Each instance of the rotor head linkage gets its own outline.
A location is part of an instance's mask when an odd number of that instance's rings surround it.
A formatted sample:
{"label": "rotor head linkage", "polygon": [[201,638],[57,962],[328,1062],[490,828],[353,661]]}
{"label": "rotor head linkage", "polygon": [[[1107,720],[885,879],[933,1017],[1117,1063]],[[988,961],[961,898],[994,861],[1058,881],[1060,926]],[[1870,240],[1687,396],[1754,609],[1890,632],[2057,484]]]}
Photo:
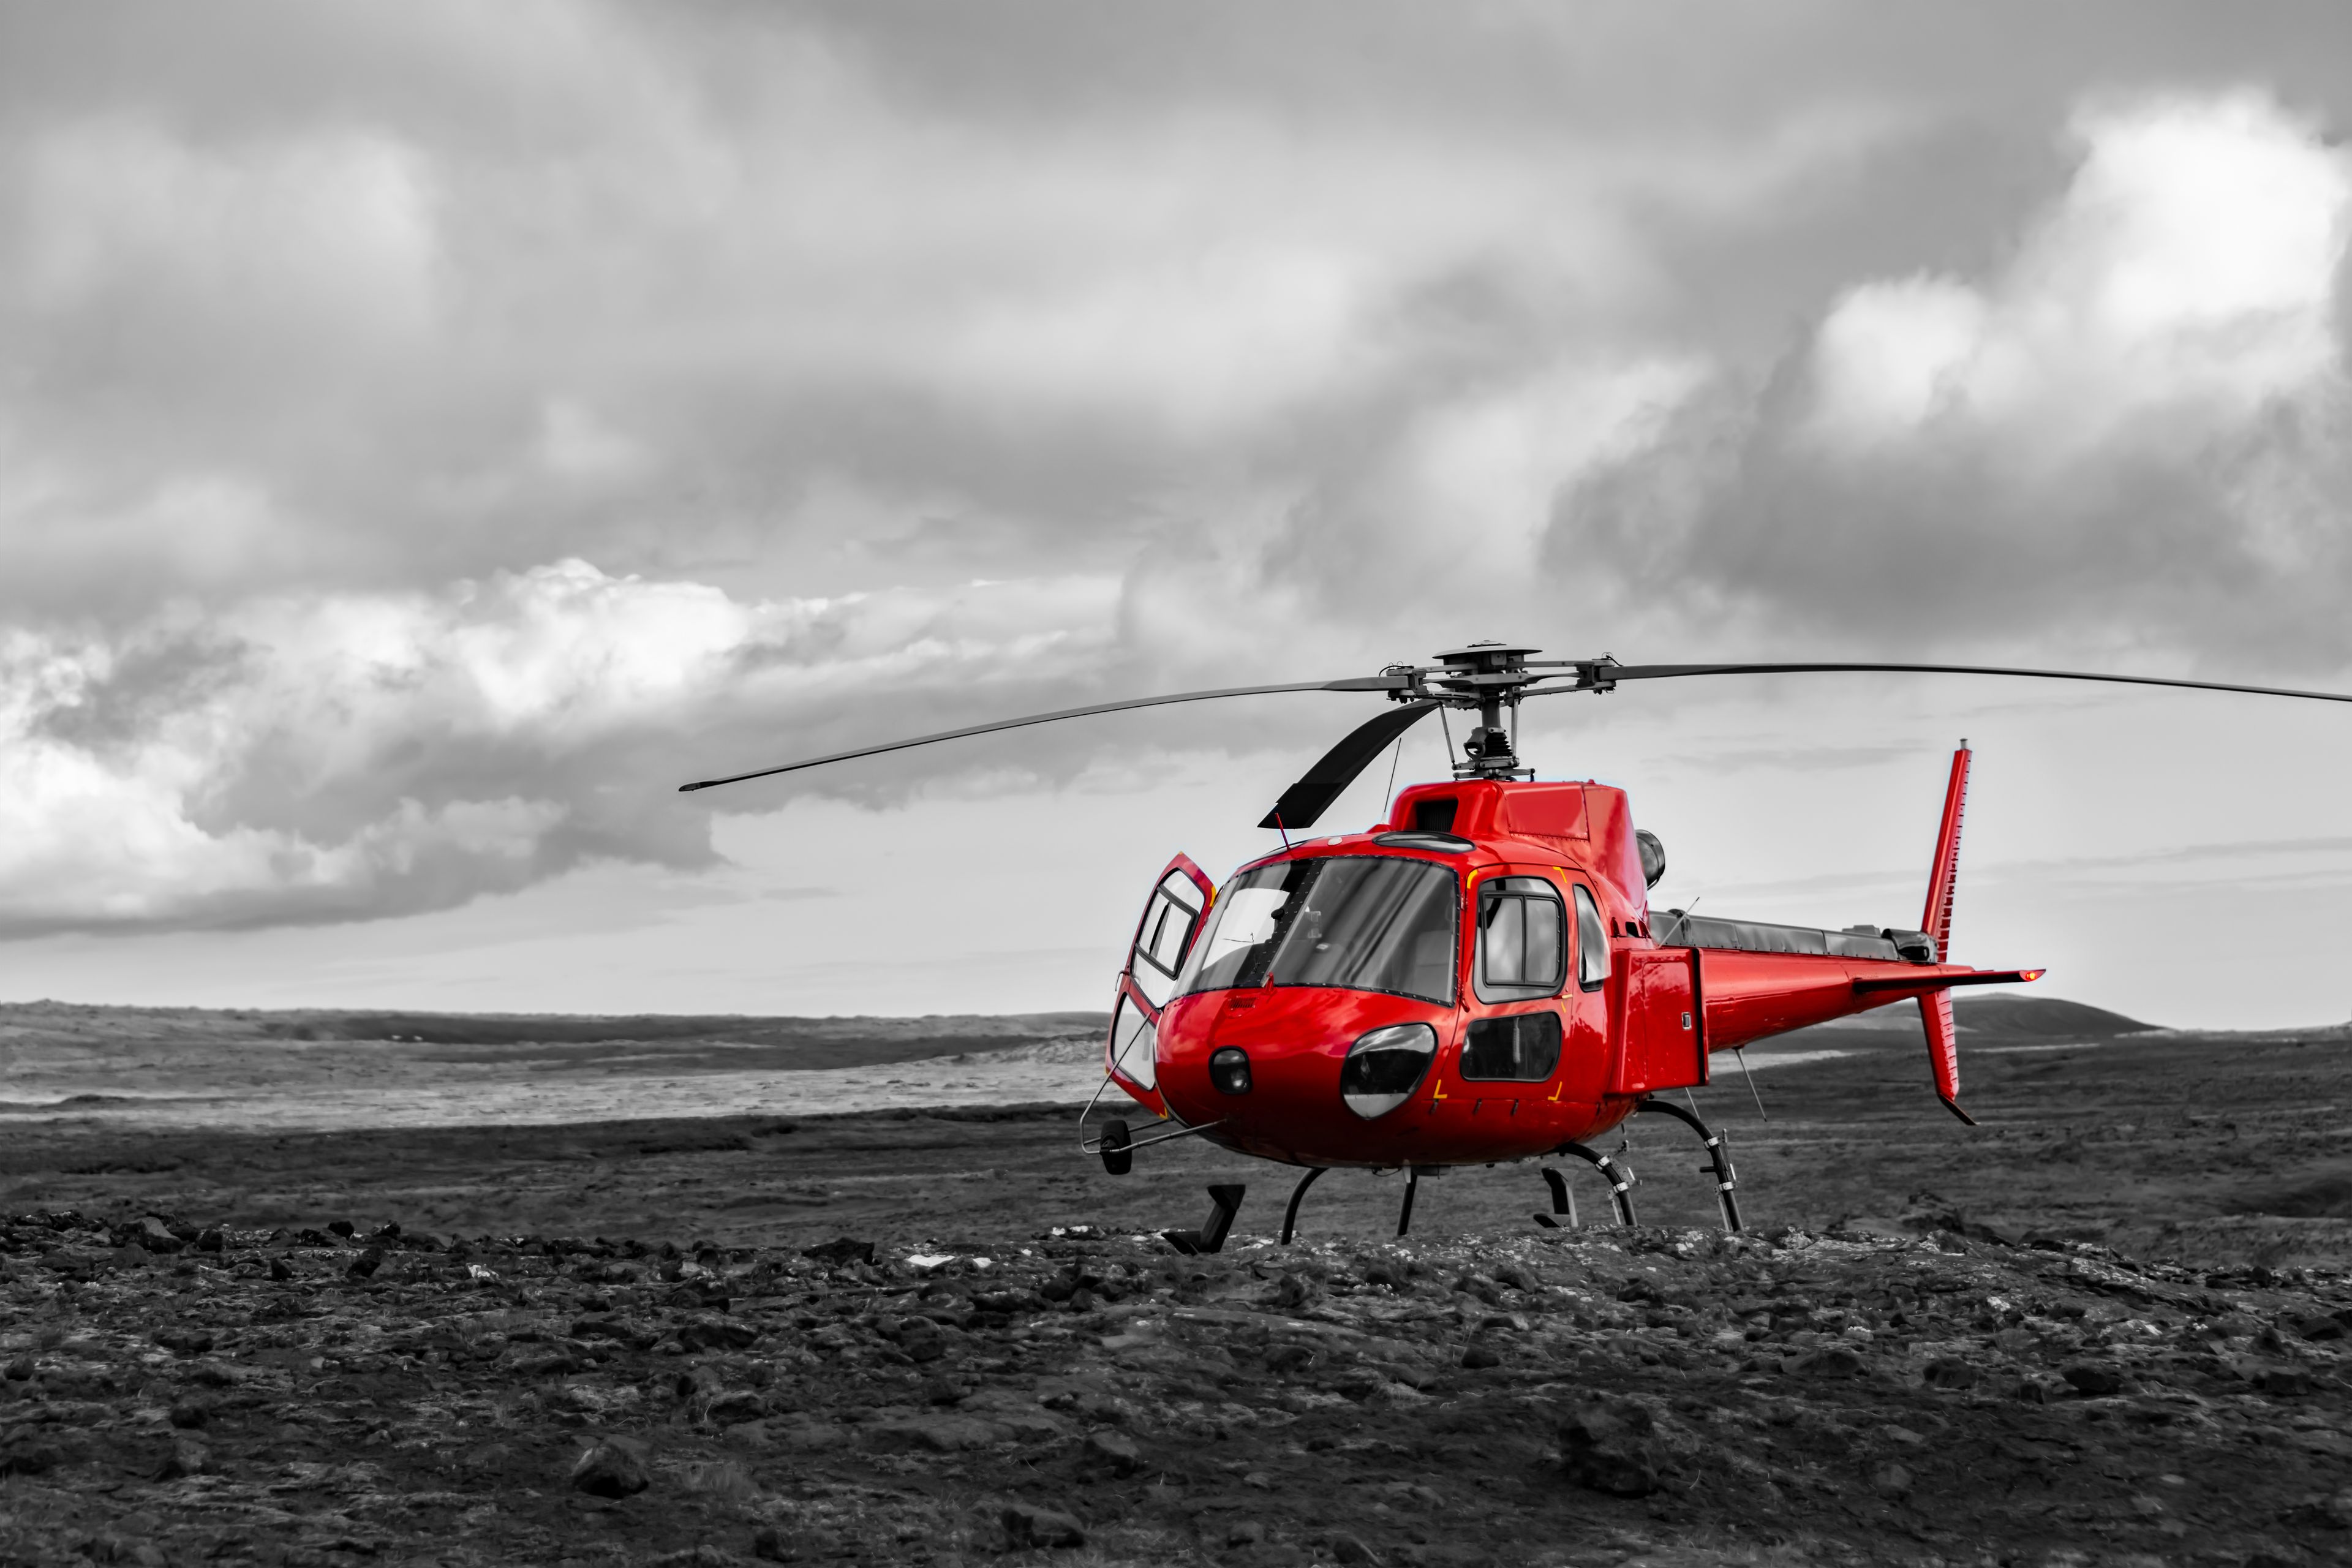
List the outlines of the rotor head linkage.
{"label": "rotor head linkage", "polygon": [[1531,779],[1534,771],[1521,764],[1515,749],[1516,712],[1527,687],[1546,677],[1528,668],[1528,657],[1541,650],[1532,647],[1486,641],[1438,653],[1439,666],[1423,668],[1400,667],[1396,673],[1411,673],[1416,692],[1393,694],[1408,701],[1416,695],[1478,713],[1478,721],[1465,741],[1463,755],[1452,763],[1454,778]]}

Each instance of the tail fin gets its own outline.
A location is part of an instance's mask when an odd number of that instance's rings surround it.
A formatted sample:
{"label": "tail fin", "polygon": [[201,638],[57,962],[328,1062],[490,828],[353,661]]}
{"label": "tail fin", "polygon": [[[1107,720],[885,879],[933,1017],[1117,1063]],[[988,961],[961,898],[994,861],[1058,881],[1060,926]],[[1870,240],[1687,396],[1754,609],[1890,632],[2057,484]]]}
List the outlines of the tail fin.
{"label": "tail fin", "polygon": [[1937,962],[1949,962],[1948,948],[1954,898],[1957,868],[1971,753],[1964,739],[1954,754],[1920,929],[1935,940]]}
{"label": "tail fin", "polygon": [[[1937,963],[1949,963],[1948,947],[1960,839],[1971,753],[1964,739],[1954,754],[1920,929],[1934,940]],[[1951,994],[1948,988],[1918,998],[1937,1092],[1947,1108],[1967,1124],[1977,1124],[1957,1101],[1959,1089],[1956,1029]]]}
{"label": "tail fin", "polygon": [[1968,1125],[1977,1125],[1976,1121],[1957,1103],[1959,1088],[1956,1035],[1951,992],[1945,988],[1917,998],[1927,1037],[1937,1091],[1940,1100],[1953,1114]]}

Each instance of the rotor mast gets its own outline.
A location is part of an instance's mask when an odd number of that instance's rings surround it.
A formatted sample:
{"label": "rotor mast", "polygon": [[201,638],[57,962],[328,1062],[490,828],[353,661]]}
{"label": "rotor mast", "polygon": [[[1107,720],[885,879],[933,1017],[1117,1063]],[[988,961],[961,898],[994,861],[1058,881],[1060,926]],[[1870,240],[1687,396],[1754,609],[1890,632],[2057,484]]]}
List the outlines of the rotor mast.
{"label": "rotor mast", "polygon": [[1476,710],[1480,721],[1464,743],[1463,755],[1452,763],[1455,779],[1532,779],[1533,770],[1521,764],[1515,749],[1517,710],[1526,688],[1545,677],[1528,668],[1528,658],[1539,648],[1486,640],[1437,654],[1442,667],[1420,672],[1429,695],[1452,707]]}

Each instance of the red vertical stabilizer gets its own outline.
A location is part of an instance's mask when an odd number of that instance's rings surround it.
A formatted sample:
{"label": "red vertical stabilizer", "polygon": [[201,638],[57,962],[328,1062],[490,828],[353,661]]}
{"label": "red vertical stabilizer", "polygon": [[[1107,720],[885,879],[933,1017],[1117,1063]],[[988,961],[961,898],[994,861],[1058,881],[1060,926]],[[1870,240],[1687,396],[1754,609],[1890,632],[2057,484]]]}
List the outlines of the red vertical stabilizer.
{"label": "red vertical stabilizer", "polygon": [[[1954,754],[1920,929],[1934,940],[1937,962],[1949,963],[1948,947],[1958,855],[1971,753],[1964,740]],[[1959,1082],[1956,1030],[1950,990],[1945,988],[1918,998],[1937,1092],[1946,1107],[1963,1121],[1975,1126],[1974,1120],[1958,1105]]]}

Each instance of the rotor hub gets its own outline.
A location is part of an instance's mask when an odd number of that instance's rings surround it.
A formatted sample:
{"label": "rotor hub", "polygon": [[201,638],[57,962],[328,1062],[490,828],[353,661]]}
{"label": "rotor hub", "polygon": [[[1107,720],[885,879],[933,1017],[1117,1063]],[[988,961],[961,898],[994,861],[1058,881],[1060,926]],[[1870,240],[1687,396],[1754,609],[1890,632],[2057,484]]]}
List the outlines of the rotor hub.
{"label": "rotor hub", "polygon": [[1525,688],[1544,677],[1528,667],[1528,657],[1542,650],[1529,646],[1485,641],[1438,653],[1439,666],[1415,672],[1421,698],[1478,712],[1479,721],[1464,742],[1462,756],[1453,763],[1455,778],[1531,779],[1534,771],[1522,765],[1515,752],[1516,713]]}

